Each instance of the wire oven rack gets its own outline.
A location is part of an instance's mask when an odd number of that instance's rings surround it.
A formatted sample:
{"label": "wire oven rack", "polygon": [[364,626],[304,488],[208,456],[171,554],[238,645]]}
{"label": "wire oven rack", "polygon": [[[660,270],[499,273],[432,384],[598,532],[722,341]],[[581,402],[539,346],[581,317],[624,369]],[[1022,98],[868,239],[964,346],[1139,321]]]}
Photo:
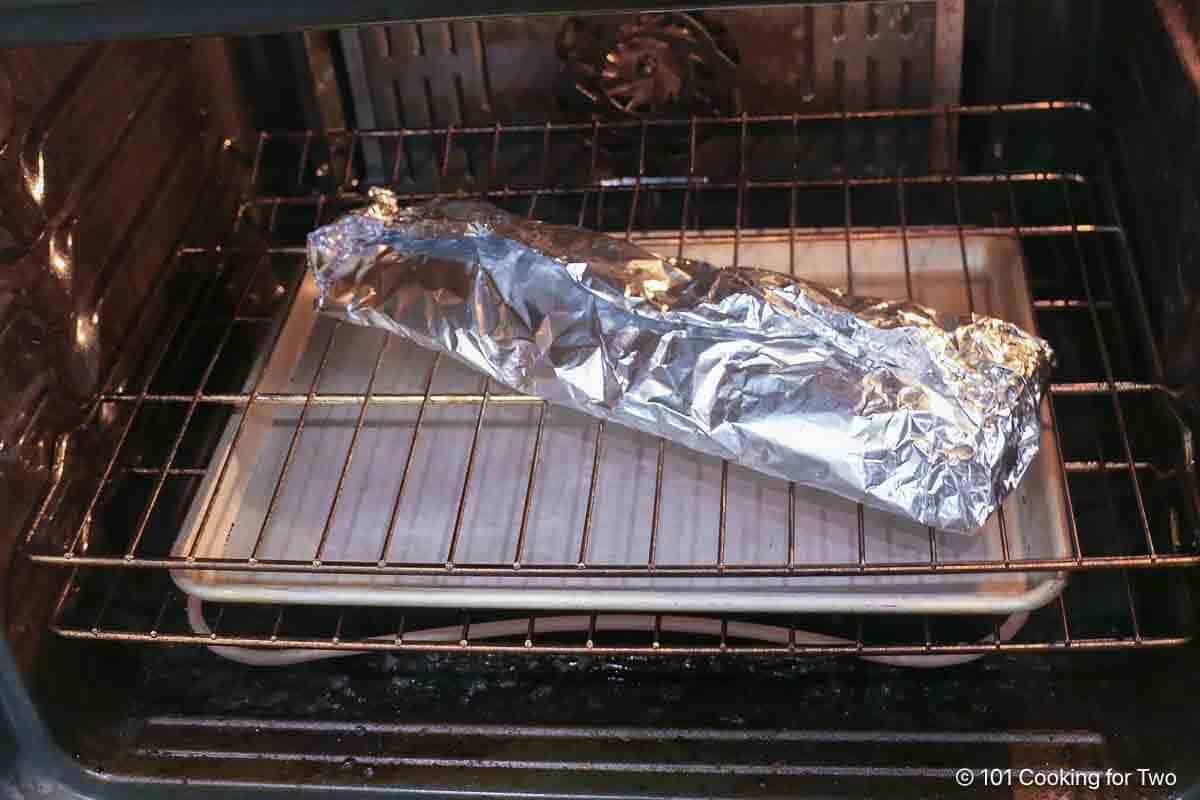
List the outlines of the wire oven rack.
{"label": "wire oven rack", "polygon": [[[1189,641],[1182,567],[1200,564],[1190,432],[1176,413],[1162,371],[1103,147],[1103,127],[1087,103],[1057,101],[1008,105],[668,120],[442,127],[415,130],[262,132],[252,147],[226,140],[226,168],[243,170],[249,187],[224,246],[179,247],[158,291],[182,293],[170,329],[140,364],[114,376],[96,401],[94,419],[114,432],[110,452],[85,490],[61,476],[40,506],[24,543],[33,561],[69,570],[50,625],[66,637],[354,651],[380,649],[625,653],[940,654],[1161,647]],[[414,438],[396,480],[396,504],[402,501],[425,408],[454,405],[476,408],[475,431],[459,501],[459,522],[471,487],[473,461],[487,406],[541,402],[491,386],[477,393],[334,393],[318,388],[319,370],[305,393],[260,392],[262,353],[271,351],[304,269],[303,235],[365,199],[361,165],[382,158],[392,164],[391,183],[410,198],[482,197],[521,214],[621,233],[677,227],[682,242],[720,233],[734,237],[734,263],[741,244],[782,228],[790,238],[834,233],[846,239],[848,284],[854,286],[849,244],[861,237],[899,237],[905,242],[920,236],[1005,233],[1020,241],[1041,331],[1062,357],[1051,392],[1068,488],[1072,553],[1066,558],[1011,558],[1003,520],[998,560],[944,560],[930,529],[928,559],[904,563],[871,561],[860,505],[857,561],[831,564],[797,562],[795,514],[789,514],[787,559],[776,566],[726,564],[724,519],[714,534],[713,561],[706,564],[660,564],[656,556],[663,487],[663,447],[660,442],[652,527],[646,558],[626,564],[589,564],[587,542],[605,425],[596,424],[593,473],[577,561],[547,564],[525,557],[523,529],[504,563],[470,563],[456,559],[454,535],[444,559],[432,562],[289,560],[171,555],[170,546],[224,421],[256,404],[299,406],[292,443],[274,491],[277,500],[309,408],[343,404],[359,409],[342,476],[343,480],[370,407],[397,403],[417,407]],[[803,576],[1067,571],[1073,574],[1065,595],[1035,615],[1015,639],[1002,635],[1000,619],[829,617],[764,621],[729,618],[683,622],[653,614],[619,626],[645,631],[605,637],[617,621],[592,613],[578,636],[562,632],[578,624],[528,613],[498,637],[464,615],[436,634],[405,632],[446,619],[360,608],[330,609],[210,605],[201,632],[188,626],[186,603],[166,575],[173,569],[390,574],[653,576]],[[928,147],[934,127],[960,132],[960,162],[953,172],[933,171]],[[540,458],[536,443],[528,470],[526,517]],[[726,493],[727,467],[713,492]]]}

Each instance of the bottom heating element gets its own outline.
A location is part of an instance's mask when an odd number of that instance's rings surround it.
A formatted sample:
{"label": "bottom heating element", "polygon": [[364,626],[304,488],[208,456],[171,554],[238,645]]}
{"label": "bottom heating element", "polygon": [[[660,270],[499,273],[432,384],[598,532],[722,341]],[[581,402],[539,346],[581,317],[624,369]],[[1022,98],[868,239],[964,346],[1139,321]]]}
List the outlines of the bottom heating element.
{"label": "bottom heating element", "polygon": [[[753,152],[771,153],[812,126],[821,133],[922,119],[940,111],[730,121],[740,177],[729,182],[693,154],[685,182],[599,179],[544,174],[545,183],[474,191],[514,212],[638,237],[660,252],[775,268],[827,283],[1014,319],[1048,339],[1061,357],[1046,406],[1046,432],[1039,465],[982,534],[973,538],[903,526],[881,514],[541,404],[378,333],[313,318],[304,304],[303,236],[363,198],[349,172],[340,192],[314,193],[308,181],[320,136],[264,133],[253,156],[255,194],[245,203],[228,247],[181,249],[167,291],[179,293],[177,328],[133,375],[102,393],[97,411],[119,434],[99,488],[63,484],[45,502],[28,540],[34,561],[69,568],[51,627],[65,637],[261,648],[271,654],[225,653],[252,663],[291,663],[326,654],[395,649],[505,652],[854,655],[935,667],[990,653],[1179,646],[1190,639],[1184,567],[1198,564],[1187,432],[1159,380],[1124,234],[1105,171],[1057,172],[1002,164],[964,174],[757,178]],[[990,123],[1015,139],[1026,126],[1042,142],[1061,125],[1066,154],[1094,118],[1083,104],[1030,104],[1017,107],[951,109],[963,128]],[[432,138],[443,152],[530,146],[530,136],[497,128],[378,134],[400,159],[408,139]],[[536,127],[545,165],[574,143],[585,164],[600,138],[598,124]],[[83,522],[56,541],[49,532],[70,514],[54,514],[72,491],[84,500]],[[652,136],[696,139],[694,120],[655,128]],[[442,186],[411,197],[463,194],[442,159]],[[268,168],[300,153],[294,181]]]}

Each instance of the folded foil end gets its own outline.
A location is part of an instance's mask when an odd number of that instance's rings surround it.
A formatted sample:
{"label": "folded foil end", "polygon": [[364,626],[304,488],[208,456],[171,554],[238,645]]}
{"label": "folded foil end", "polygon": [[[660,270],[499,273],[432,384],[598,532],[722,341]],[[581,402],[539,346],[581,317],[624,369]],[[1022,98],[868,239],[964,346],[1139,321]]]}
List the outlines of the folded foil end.
{"label": "folded foil end", "polygon": [[1040,405],[1055,357],[1047,342],[993,317],[944,315],[917,303],[856,296],[774,272],[660,257],[629,242],[576,228],[527,221],[485,203],[451,199],[404,207],[389,190],[372,189],[369,205],[309,234],[308,259],[321,293],[321,308],[364,325],[379,327],[451,356],[520,391],[626,425],[782,479],[822,488],[937,528],[965,532],[977,530],[1019,481],[1037,453],[1041,434]]}

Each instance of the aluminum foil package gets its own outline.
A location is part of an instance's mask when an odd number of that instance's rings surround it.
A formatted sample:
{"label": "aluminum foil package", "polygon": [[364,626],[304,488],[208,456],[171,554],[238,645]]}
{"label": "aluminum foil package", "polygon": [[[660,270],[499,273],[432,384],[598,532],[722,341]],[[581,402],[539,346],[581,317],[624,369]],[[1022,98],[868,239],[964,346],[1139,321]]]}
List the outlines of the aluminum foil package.
{"label": "aluminum foil package", "polygon": [[1039,448],[1041,401],[1054,357],[1048,344],[1009,323],[985,316],[948,316],[911,302],[856,296],[777,273],[660,257],[631,243],[581,229],[527,221],[481,202],[444,200],[403,208],[391,192],[375,189],[369,205],[309,234],[308,259],[319,286],[321,308],[363,325],[376,326],[452,356],[513,389],[644,431],[779,478],[827,490],[941,529],[970,533],[978,529],[1023,476]]}

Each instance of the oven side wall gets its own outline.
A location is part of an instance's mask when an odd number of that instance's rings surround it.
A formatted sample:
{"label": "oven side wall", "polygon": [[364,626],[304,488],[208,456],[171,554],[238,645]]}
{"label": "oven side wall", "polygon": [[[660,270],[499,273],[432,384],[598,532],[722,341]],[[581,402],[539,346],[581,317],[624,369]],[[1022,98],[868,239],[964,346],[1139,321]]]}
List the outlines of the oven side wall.
{"label": "oven side wall", "polygon": [[45,616],[63,576],[33,568],[19,554],[24,533],[39,515],[44,527],[67,527],[66,506],[59,507],[71,479],[85,480],[76,493],[94,488],[98,476],[92,468],[111,445],[106,424],[112,411],[93,406],[93,398],[103,384],[134,365],[164,309],[154,301],[155,290],[188,224],[193,242],[215,235],[214,223],[226,224],[231,215],[215,211],[235,194],[228,175],[218,167],[222,141],[245,127],[243,104],[236,99],[228,45],[218,39],[0,50],[0,398],[0,566],[5,572],[0,610],[15,658],[27,671],[43,637]]}

